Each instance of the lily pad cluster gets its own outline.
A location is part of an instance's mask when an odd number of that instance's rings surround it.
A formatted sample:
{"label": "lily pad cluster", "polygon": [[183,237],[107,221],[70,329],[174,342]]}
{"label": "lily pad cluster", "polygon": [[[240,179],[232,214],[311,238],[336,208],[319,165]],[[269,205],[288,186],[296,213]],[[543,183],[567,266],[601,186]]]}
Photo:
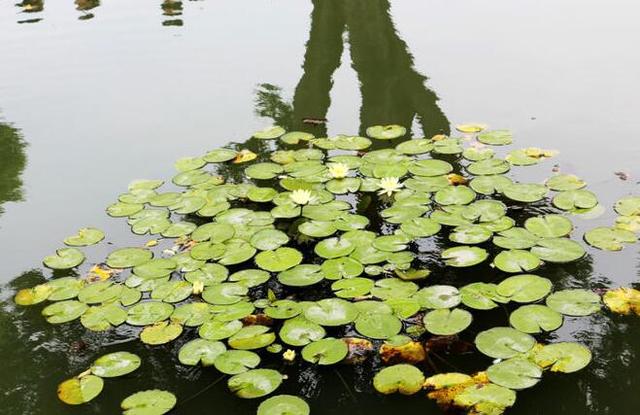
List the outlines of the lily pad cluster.
{"label": "lily pad cluster", "polygon": [[[425,388],[440,404],[461,407],[478,414],[498,414],[515,403],[515,392],[535,385],[545,371],[573,373],[590,362],[590,351],[578,343],[541,343],[535,336],[559,329],[566,317],[586,316],[601,310],[601,296],[585,289],[557,289],[544,275],[547,267],[580,260],[587,254],[582,244],[574,239],[571,215],[588,213],[600,205],[577,176],[558,174],[541,183],[517,182],[506,175],[513,167],[532,165],[554,155],[554,151],[532,148],[512,151],[500,159],[498,147],[512,144],[512,132],[505,130],[485,131],[483,126],[465,125],[459,128],[465,137],[408,138],[404,126],[390,125],[368,127],[366,137],[343,135],[317,138],[305,132],[287,132],[277,125],[256,133],[252,137],[272,150],[259,154],[243,148],[217,148],[200,156],[179,158],[171,184],[160,180],[137,180],[106,209],[109,216],[125,218],[133,233],[152,238],[138,246],[116,248],[81,277],[64,276],[18,292],[14,300],[22,306],[48,302],[41,312],[50,324],[78,321],[89,331],[107,331],[119,326],[138,327],[140,341],[153,347],[182,339],[177,358],[182,365],[210,367],[228,376],[228,390],[243,399],[262,398],[276,391],[287,378],[280,369],[260,364],[282,352],[282,361],[300,360],[308,365],[360,364],[376,352],[387,366],[372,376],[372,386],[381,393],[413,394]],[[424,343],[436,338],[456,339],[473,326],[476,314],[503,306],[512,310],[504,325],[479,332],[474,343],[479,352],[498,361],[479,374],[425,374],[419,367],[429,351]],[[137,368],[134,357],[107,355],[89,371],[61,384],[60,400],[75,405],[94,399],[103,388],[102,377],[119,376]],[[584,237],[589,244],[605,249],[634,241],[640,210],[640,198],[629,196],[614,206],[620,216],[615,227],[589,231]],[[87,261],[81,247],[99,243],[106,237],[98,229],[84,228],[64,241],[67,246],[44,258],[44,265],[55,270],[75,269]],[[154,390],[137,393],[121,402],[125,414],[161,414],[171,409],[177,400],[168,392]],[[257,414],[310,413],[309,405],[300,397],[278,394],[259,403]],[[478,270],[478,280],[459,287],[441,282],[439,272],[464,268]],[[523,205],[546,206],[545,212],[522,218]],[[479,277],[489,270],[497,276],[491,282]],[[424,254],[430,255],[433,267],[425,267]]]}

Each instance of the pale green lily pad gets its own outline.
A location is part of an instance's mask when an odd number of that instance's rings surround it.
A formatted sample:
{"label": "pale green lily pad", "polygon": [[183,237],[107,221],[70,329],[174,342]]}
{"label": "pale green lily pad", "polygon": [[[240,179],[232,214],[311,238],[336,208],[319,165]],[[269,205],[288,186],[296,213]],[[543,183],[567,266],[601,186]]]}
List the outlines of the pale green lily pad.
{"label": "pale green lily pad", "polygon": [[599,311],[601,307],[601,303],[600,296],[593,292],[581,289],[569,289],[555,292],[546,298],[546,304],[552,309],[562,314],[570,316],[586,316]]}
{"label": "pale green lily pad", "polygon": [[618,214],[626,216],[636,216],[640,215],[640,196],[626,196],[616,201],[614,205],[614,209]]}
{"label": "pale green lily pad", "polygon": [[163,321],[150,326],[145,327],[140,334],[140,340],[144,343],[150,345],[159,345],[168,343],[179,337],[183,330],[182,325],[176,323],[167,321]]}
{"label": "pale green lily pad", "polygon": [[447,336],[459,333],[466,329],[472,323],[472,315],[468,311],[456,308],[452,310],[446,309],[439,309],[431,311],[425,315],[423,320],[426,330],[435,335],[440,335]]}
{"label": "pale green lily pad", "polygon": [[347,324],[354,321],[358,315],[358,311],[351,302],[336,298],[328,298],[316,302],[309,306],[304,311],[305,318],[312,322],[316,323],[323,326],[339,326]]}
{"label": "pale green lily pad", "polygon": [[544,185],[529,183],[513,183],[503,188],[503,194],[509,199],[520,202],[532,203],[543,199],[546,197],[548,190]]}
{"label": "pale green lily pad", "polygon": [[478,141],[485,144],[492,145],[507,145],[512,143],[513,137],[511,131],[507,130],[494,130],[490,131],[486,131],[482,133],[477,136]]}
{"label": "pale green lily pad", "polygon": [[316,341],[324,337],[326,333],[323,327],[320,325],[310,321],[301,316],[296,317],[285,321],[279,332],[279,337],[283,342],[292,346],[303,346],[308,344],[313,341]]}
{"label": "pale green lily pad", "polygon": [[232,348],[240,350],[250,350],[263,348],[273,343],[276,339],[275,333],[269,331],[269,327],[261,325],[252,325],[244,327],[228,339],[228,343]]}
{"label": "pale green lily pad", "polygon": [[233,376],[228,380],[227,384],[230,390],[237,396],[244,399],[249,399],[258,398],[269,394],[278,388],[282,382],[284,376],[277,371],[272,369],[253,369],[246,372]]}
{"label": "pale green lily pad", "polygon": [[570,220],[560,215],[543,215],[545,216],[534,217],[527,219],[524,224],[524,227],[533,234],[542,238],[559,238],[568,235],[573,229],[573,225]]}
{"label": "pale green lily pad", "polygon": [[469,173],[475,176],[488,176],[504,174],[510,170],[510,164],[506,161],[502,159],[494,158],[482,160],[471,163],[466,169]]}
{"label": "pale green lily pad", "polygon": [[43,260],[44,265],[50,269],[59,270],[69,269],[74,268],[83,263],[85,259],[85,256],[83,252],[75,248],[63,248],[56,250],[56,254],[45,257]]}
{"label": "pale green lily pad", "polygon": [[275,125],[274,126],[268,127],[262,130],[255,132],[252,136],[253,138],[266,140],[271,139],[275,139],[281,136],[286,133],[285,129],[279,126]]}
{"label": "pale green lily pad", "polygon": [[152,259],[153,253],[147,249],[141,248],[123,248],[114,251],[109,254],[106,260],[107,266],[114,268],[131,268],[145,263]]}
{"label": "pale green lily pad", "polygon": [[541,333],[542,331],[549,332],[557,329],[563,324],[563,318],[561,314],[544,305],[534,304],[519,307],[510,314],[509,321],[512,326],[521,332],[533,334]]}
{"label": "pale green lily pad", "polygon": [[510,358],[522,353],[525,353],[532,349],[535,343],[535,339],[530,335],[509,327],[495,327],[488,330],[483,331],[478,334],[475,339],[475,344],[479,351],[488,356],[493,358],[506,359]]}
{"label": "pale green lily pad", "polygon": [[123,410],[123,415],[161,415],[171,411],[177,403],[177,399],[171,392],[155,389],[135,393],[124,399],[121,403],[121,407]]}
{"label": "pale green lily pad", "polygon": [[535,255],[543,261],[551,263],[566,263],[575,261],[583,257],[586,253],[580,244],[572,240],[565,238],[546,238],[539,241],[535,247],[531,248],[531,253]]}
{"label": "pale green lily pad", "polygon": [[546,186],[550,189],[556,191],[562,192],[581,189],[586,186],[586,182],[574,175],[566,174],[559,174],[549,178],[546,182]]}
{"label": "pale green lily pad", "polygon": [[441,253],[441,257],[444,261],[446,265],[454,267],[468,267],[476,265],[484,261],[488,258],[488,254],[486,250],[476,247],[458,246],[460,247],[455,247],[446,249]]}
{"label": "pale green lily pad", "polygon": [[361,275],[364,270],[364,266],[355,259],[347,257],[340,257],[342,258],[331,259],[324,261],[321,266],[321,271],[325,278],[333,280],[337,280],[343,278],[352,278]]}
{"label": "pale green lily pad", "polygon": [[42,310],[42,314],[46,319],[48,323],[55,324],[60,324],[72,321],[80,317],[88,309],[87,305],[81,302],[73,300],[67,300],[54,303],[49,305]]}
{"label": "pale green lily pad", "polygon": [[260,404],[257,411],[257,415],[310,415],[310,410],[309,406],[302,398],[292,395],[277,395],[267,399]]}
{"label": "pale green lily pad", "polygon": [[214,365],[217,370],[225,374],[234,375],[246,372],[258,366],[260,359],[259,355],[251,351],[237,350],[228,350],[215,358]]}
{"label": "pale green lily pad", "polygon": [[100,394],[103,388],[104,382],[100,377],[92,375],[87,375],[80,377],[75,377],[67,380],[59,384],[57,392],[59,400],[69,405],[78,405],[86,403],[92,400]]}
{"label": "pale green lily pad", "polygon": [[127,320],[127,311],[122,308],[116,303],[108,303],[103,305],[89,307],[81,317],[81,323],[86,328],[93,331],[105,331],[122,324]]}
{"label": "pale green lily pad", "polygon": [[584,235],[584,239],[590,245],[599,249],[610,251],[618,251],[623,249],[625,243],[635,243],[637,239],[636,235],[632,232],[625,230],[612,227],[611,228],[603,227],[598,227],[587,231]]}
{"label": "pale green lily pad", "polygon": [[515,390],[522,390],[533,386],[539,382],[542,375],[542,369],[534,363],[526,359],[516,357],[494,364],[487,369],[487,375],[490,381],[495,384]]}
{"label": "pale green lily pad", "polygon": [[104,378],[109,378],[123,376],[133,372],[141,365],[141,360],[137,355],[127,352],[116,352],[101,356],[95,360],[90,369],[92,374]]}
{"label": "pale green lily pad", "polygon": [[355,322],[355,329],[362,335],[374,339],[386,339],[396,335],[402,330],[402,323],[399,318],[394,315],[385,313],[361,313]]}
{"label": "pale green lily pad", "polygon": [[66,245],[73,246],[87,246],[94,245],[98,243],[104,239],[105,235],[101,230],[94,228],[81,228],[76,234],[65,239],[64,242]]}
{"label": "pale green lily pad", "polygon": [[542,265],[542,261],[535,255],[525,250],[507,250],[499,253],[494,259],[493,264],[499,269],[505,272],[514,273],[533,271]]}
{"label": "pale green lily pad", "polygon": [[135,305],[128,310],[127,324],[138,326],[142,326],[154,324],[160,322],[169,318],[175,308],[170,304],[159,301],[147,301]]}
{"label": "pale green lily pad", "polygon": [[422,388],[425,379],[423,374],[419,369],[412,365],[406,364],[399,364],[387,367],[379,371],[375,376],[373,380],[374,389],[383,394],[390,394],[398,392],[404,395],[411,395],[419,392]]}
{"label": "pale green lily pad", "polygon": [[499,295],[506,297],[513,301],[520,303],[526,303],[538,301],[550,293],[552,287],[552,283],[549,279],[530,274],[512,276],[504,280],[497,286],[496,290]]}
{"label": "pale green lily pad", "polygon": [[543,346],[540,350],[536,350],[533,356],[535,363],[541,367],[546,368],[550,368],[551,372],[573,373],[582,369],[588,365],[592,357],[591,351],[586,347],[580,344],[571,342],[560,342]]}
{"label": "pale green lily pad", "polygon": [[406,128],[402,126],[398,125],[376,125],[367,128],[366,133],[369,137],[382,140],[389,140],[398,138],[404,136],[407,132]]}
{"label": "pale green lily pad", "polygon": [[303,348],[301,353],[304,360],[311,363],[322,365],[332,365],[338,363],[346,357],[348,353],[348,347],[346,343],[340,339],[330,338],[326,338],[309,343]]}
{"label": "pale green lily pad", "polygon": [[303,256],[298,250],[286,247],[282,247],[275,250],[264,251],[257,254],[255,258],[256,264],[261,268],[267,271],[274,272],[280,272],[291,268],[301,263]]}
{"label": "pale green lily pad", "polygon": [[243,327],[242,321],[236,320],[225,321],[214,319],[208,321],[201,325],[199,332],[200,337],[207,340],[220,340],[228,338],[239,332]]}
{"label": "pale green lily pad", "polygon": [[568,211],[578,211],[582,209],[590,209],[595,207],[598,203],[596,195],[588,190],[581,189],[577,190],[564,191],[557,194],[552,200],[553,205],[560,209]]}
{"label": "pale green lily pad", "polygon": [[434,309],[439,309],[452,308],[458,305],[461,300],[459,290],[455,287],[448,285],[432,285],[423,288],[416,292],[413,298],[416,299],[423,308]]}
{"label": "pale green lily pad", "polygon": [[277,276],[279,282],[288,286],[301,287],[315,284],[321,281],[324,277],[320,271],[321,269],[320,265],[302,264],[282,272]]}
{"label": "pale green lily pad", "polygon": [[434,199],[438,204],[446,206],[449,205],[465,205],[471,203],[475,199],[476,195],[474,191],[467,187],[462,185],[457,186],[451,186],[438,191],[435,195]]}

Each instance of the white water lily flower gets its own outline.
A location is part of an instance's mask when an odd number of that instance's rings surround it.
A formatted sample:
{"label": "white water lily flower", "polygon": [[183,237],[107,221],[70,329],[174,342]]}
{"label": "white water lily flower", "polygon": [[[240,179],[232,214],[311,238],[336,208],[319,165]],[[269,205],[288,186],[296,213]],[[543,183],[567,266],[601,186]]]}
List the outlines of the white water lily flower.
{"label": "white water lily flower", "polygon": [[380,180],[379,185],[381,189],[378,193],[380,195],[386,194],[387,196],[391,196],[394,192],[398,192],[404,185],[398,181],[400,180],[396,177],[385,177]]}
{"label": "white water lily flower", "polygon": [[300,205],[304,205],[308,204],[313,201],[314,197],[313,198],[312,193],[310,190],[298,189],[291,192],[290,197],[293,202]]}
{"label": "white water lily flower", "polygon": [[341,179],[347,176],[349,169],[347,165],[343,163],[335,163],[330,165],[328,169],[331,176],[332,177],[336,179]]}

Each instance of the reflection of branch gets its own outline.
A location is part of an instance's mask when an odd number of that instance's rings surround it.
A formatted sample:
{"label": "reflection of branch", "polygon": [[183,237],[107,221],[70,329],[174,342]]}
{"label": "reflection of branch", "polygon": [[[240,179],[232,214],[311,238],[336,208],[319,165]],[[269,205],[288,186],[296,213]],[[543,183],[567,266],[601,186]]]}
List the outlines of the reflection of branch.
{"label": "reflection of branch", "polygon": [[26,143],[22,140],[19,130],[7,124],[0,123],[0,213],[2,213],[2,203],[9,201],[17,201],[22,200],[22,193],[21,189],[22,183],[20,176],[25,168],[26,162],[25,149]]}

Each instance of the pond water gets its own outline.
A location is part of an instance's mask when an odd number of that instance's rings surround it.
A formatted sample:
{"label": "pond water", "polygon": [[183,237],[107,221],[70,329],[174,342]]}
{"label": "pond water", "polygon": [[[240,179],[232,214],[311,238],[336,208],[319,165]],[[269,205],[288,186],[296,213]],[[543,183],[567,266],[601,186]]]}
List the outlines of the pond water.
{"label": "pond water", "polygon": [[[175,414],[253,414],[257,404],[232,397],[217,371],[179,366],[176,357],[177,345],[152,349],[139,343],[132,332],[122,330],[101,334],[87,332],[77,323],[52,327],[40,317],[41,307],[17,308],[11,302],[15,290],[35,285],[54,274],[40,264],[43,257],[59,247],[62,239],[84,225],[105,229],[111,246],[125,246],[135,240],[124,223],[103,213],[134,178],[170,178],[177,157],[196,155],[231,142],[244,143],[253,132],[276,121],[293,129],[311,129],[316,135],[363,134],[368,125],[397,123],[412,127],[413,135],[429,137],[461,122],[476,121],[515,131],[516,145],[557,149],[560,155],[528,170],[522,177],[540,181],[556,169],[583,177],[608,211],[596,219],[576,221],[576,234],[611,223],[613,201],[640,190],[640,141],[635,137],[640,95],[640,56],[633,40],[640,39],[639,5],[631,0],[497,1],[321,0],[253,1],[70,1],[0,1],[0,280],[3,284],[0,317],[0,348],[3,364],[0,386],[1,412],[15,414],[113,414],[130,391],[153,387],[174,391],[180,400]],[[594,361],[578,374],[545,377],[536,387],[520,393],[513,414],[631,414],[639,411],[640,319],[601,314],[588,318],[571,320],[549,339],[581,341],[594,351]],[[439,414],[441,410],[423,396],[382,398],[371,391],[366,370],[346,367],[298,371],[293,366],[281,392],[307,396],[314,414],[385,414],[392,410]],[[553,267],[548,276],[559,287],[599,288],[637,285],[640,275],[638,244],[616,253],[598,251],[585,245],[590,258],[577,264]],[[56,399],[57,383],[85,369],[97,355],[118,350],[138,352],[146,364],[134,376],[110,381],[99,398],[79,408],[65,406]],[[104,245],[87,250],[90,260],[99,261],[112,247]],[[301,122],[305,118],[328,119],[326,125],[312,127]],[[452,371],[450,364],[469,365],[454,359],[440,368]]]}

